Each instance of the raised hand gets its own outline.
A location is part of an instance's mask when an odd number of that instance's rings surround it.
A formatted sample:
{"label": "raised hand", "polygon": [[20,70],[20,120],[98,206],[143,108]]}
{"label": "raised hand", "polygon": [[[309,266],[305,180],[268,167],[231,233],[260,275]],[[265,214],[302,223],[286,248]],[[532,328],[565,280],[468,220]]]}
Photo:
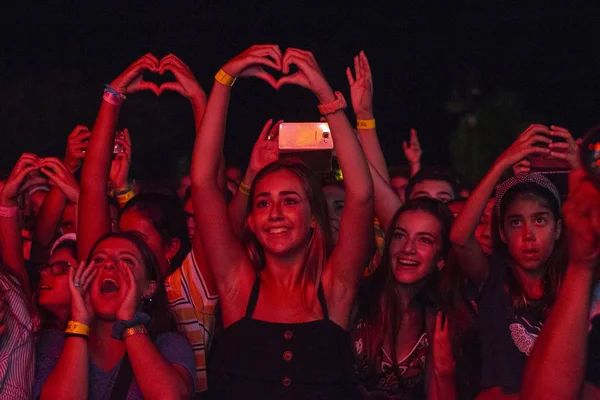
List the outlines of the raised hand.
{"label": "raised hand", "polygon": [[550,133],[552,137],[559,137],[565,139],[567,142],[553,142],[549,144],[550,154],[552,157],[568,161],[568,162],[572,169],[578,169],[580,166],[579,144],[581,143],[581,139],[575,140],[567,129],[557,126],[550,126]]}
{"label": "raised hand", "polygon": [[434,370],[436,375],[446,377],[453,376],[456,366],[456,362],[452,351],[452,347],[450,337],[448,319],[444,312],[438,311],[436,318],[436,323],[434,333],[432,350]]}
{"label": "raised hand", "polygon": [[[278,89],[287,84],[292,84],[300,86],[310,90],[315,94],[321,103],[328,103],[335,100],[335,96],[329,84],[322,73],[316,60],[311,52],[293,48],[288,48],[283,57],[283,63],[282,72],[285,76],[279,79],[275,87]],[[299,70],[295,74],[289,75],[291,65],[295,65]]]}
{"label": "raised hand", "polygon": [[155,84],[151,82],[147,82],[143,80],[143,74],[146,70],[154,72],[159,72],[159,62],[157,58],[151,54],[148,53],[133,63],[120,75],[111,83],[111,87],[119,93],[124,95],[143,90],[149,90],[158,95],[160,92],[159,87]]}
{"label": "raised hand", "polygon": [[132,320],[136,311],[138,298],[137,287],[135,277],[130,268],[120,263],[118,267],[118,271],[121,279],[121,287],[124,287],[125,295],[124,299],[122,301],[121,305],[117,311],[116,316],[117,320]]}
{"label": "raised hand", "polygon": [[74,173],[81,166],[81,161],[84,157],[85,153],[91,133],[88,127],[81,125],[77,125],[69,135],[67,145],[66,154],[64,159],[64,163],[71,173]]}
{"label": "raised hand", "polygon": [[171,71],[177,80],[176,82],[167,82],[162,84],[159,88],[159,94],[165,91],[174,91],[189,99],[205,99],[206,95],[197,81],[189,67],[173,54],[169,54],[160,61],[159,66],[158,73],[162,75],[167,71]]}
{"label": "raised hand", "polygon": [[254,45],[237,56],[225,64],[222,69],[228,74],[234,77],[256,77],[265,81],[275,88],[277,88],[277,82],[275,78],[264,70],[262,66],[267,66],[279,71],[282,69],[282,55],[278,45]]}
{"label": "raised hand", "polygon": [[366,56],[363,50],[358,55],[354,57],[354,64],[355,76],[353,76],[350,66],[345,70],[350,87],[351,101],[357,119],[373,119],[373,84],[371,70]]}
{"label": "raised hand", "polygon": [[39,159],[36,154],[24,153],[17,162],[9,177],[5,182],[1,192],[0,193],[0,205],[5,206],[13,206],[17,205],[17,197],[26,179],[30,173],[39,169]]}
{"label": "raised hand", "polygon": [[71,296],[71,320],[84,324],[89,326],[94,315],[94,311],[91,304],[89,288],[99,271],[98,267],[92,262],[88,266],[82,261],[77,268],[70,268],[68,273],[69,277],[69,288]]}
{"label": "raised hand", "polygon": [[495,162],[500,165],[505,169],[510,168],[524,159],[528,156],[535,154],[550,154],[550,149],[545,147],[534,146],[535,143],[545,143],[549,145],[553,141],[546,136],[539,134],[543,133],[550,136],[550,129],[545,126],[536,124],[532,124],[516,139],[514,143],[505,150]]}
{"label": "raised hand", "polygon": [[568,198],[563,207],[563,214],[566,225],[569,250],[569,263],[585,268],[590,268],[595,269],[599,265],[600,249],[600,192],[588,178],[583,168],[571,171],[569,178],[569,191]]}
{"label": "raised hand", "polygon": [[529,160],[525,159],[513,165],[512,169],[514,175],[517,175],[521,173],[529,173],[531,170],[531,163]]}
{"label": "raised hand", "polygon": [[411,165],[415,165],[420,164],[422,154],[422,150],[419,142],[416,130],[414,128],[410,130],[410,139],[408,143],[404,140],[402,144],[403,146],[404,155]]}
{"label": "raised hand", "polygon": [[279,125],[284,121],[280,120],[274,124],[271,118],[264,126],[252,150],[249,167],[254,173],[258,173],[262,168],[271,163],[278,160],[279,154],[279,139],[278,135],[279,131]]}
{"label": "raised hand", "polygon": [[127,128],[122,131],[123,135],[123,139],[119,139],[118,135],[114,142],[122,146],[123,151],[117,153],[111,164],[111,168],[109,174],[109,179],[112,184],[113,188],[118,189],[124,188],[128,182],[128,178],[131,161],[131,139]]}
{"label": "raised hand", "polygon": [[50,157],[40,160],[39,164],[42,172],[48,176],[49,180],[49,184],[61,190],[69,202],[77,204],[79,200],[80,189],[79,184],[69,169],[57,158]]}

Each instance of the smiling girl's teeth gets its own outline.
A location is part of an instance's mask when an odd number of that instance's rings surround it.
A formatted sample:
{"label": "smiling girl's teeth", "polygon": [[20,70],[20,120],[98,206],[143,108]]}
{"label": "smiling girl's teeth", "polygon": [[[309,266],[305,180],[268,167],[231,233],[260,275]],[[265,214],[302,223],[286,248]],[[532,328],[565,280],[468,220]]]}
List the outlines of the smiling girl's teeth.
{"label": "smiling girl's teeth", "polygon": [[419,262],[410,260],[402,259],[398,259],[398,263],[402,265],[407,266],[413,267],[419,265]]}
{"label": "smiling girl's teeth", "polygon": [[268,230],[270,231],[269,232],[273,234],[284,233],[282,232],[286,232],[289,230],[286,228],[272,228]]}

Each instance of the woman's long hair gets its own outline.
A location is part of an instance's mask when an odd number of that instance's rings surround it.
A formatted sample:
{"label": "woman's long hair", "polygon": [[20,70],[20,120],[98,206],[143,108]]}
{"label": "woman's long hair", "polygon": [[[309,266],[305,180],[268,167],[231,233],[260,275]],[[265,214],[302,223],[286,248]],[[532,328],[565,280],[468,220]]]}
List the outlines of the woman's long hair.
{"label": "woman's long hair", "polygon": [[[320,284],[323,270],[332,250],[332,241],[327,206],[319,180],[315,174],[302,162],[291,159],[287,159],[274,162],[264,167],[257,175],[250,190],[247,212],[244,229],[243,243],[251,261],[257,271],[263,270],[266,262],[264,248],[255,235],[249,228],[247,221],[248,215],[252,213],[254,206],[253,202],[256,185],[268,175],[278,171],[285,170],[290,172],[300,179],[307,197],[311,211],[317,225],[312,231],[310,241],[307,249],[301,281],[302,292],[306,293],[307,285],[313,284],[315,289],[315,297]],[[309,299],[303,298],[303,301]]]}
{"label": "woman's long hair", "polygon": [[134,231],[117,232],[109,233],[102,237],[95,243],[90,252],[87,262],[88,264],[92,261],[95,250],[101,242],[110,238],[123,239],[132,243],[140,253],[145,270],[147,280],[156,282],[156,289],[151,299],[143,299],[141,311],[149,315],[150,319],[148,330],[153,339],[157,335],[164,332],[172,332],[176,331],[176,324],[175,319],[169,308],[168,300],[164,283],[164,279],[161,275],[158,262],[152,251],[140,235],[140,234]]}
{"label": "woman's long hair", "polygon": [[[385,244],[382,260],[380,265],[372,275],[365,281],[362,289],[359,293],[359,312],[358,317],[363,320],[368,328],[367,342],[365,347],[369,366],[371,372],[369,376],[376,377],[378,373],[376,362],[379,358],[385,341],[388,341],[392,349],[396,349],[397,337],[401,324],[402,316],[396,293],[396,280],[392,268],[392,257],[390,253],[390,247],[397,221],[402,214],[408,211],[423,211],[433,216],[439,221],[441,229],[442,248],[439,256],[441,260],[447,258],[450,248],[449,234],[454,218],[452,213],[445,204],[435,199],[423,197],[409,200],[396,212],[386,233]],[[438,283],[440,273],[437,269],[428,277],[424,286],[415,299],[422,307],[435,307],[439,306]],[[397,370],[397,361],[395,351],[391,351],[393,365]]]}
{"label": "woman's long hair", "polygon": [[559,238],[555,241],[552,253],[546,261],[544,266],[545,270],[542,280],[543,295],[535,304],[526,303],[523,289],[516,275],[514,263],[506,245],[500,238],[500,231],[508,207],[519,197],[531,195],[542,201],[550,208],[556,225],[562,220],[561,215],[560,205],[555,196],[547,189],[533,182],[524,182],[516,185],[507,191],[503,197],[500,206],[500,219],[494,218],[492,227],[493,247],[494,254],[500,255],[503,262],[508,265],[506,282],[509,294],[512,300],[513,308],[527,311],[540,320],[544,321],[556,299],[559,287],[565,272],[567,263],[567,257],[564,227]]}

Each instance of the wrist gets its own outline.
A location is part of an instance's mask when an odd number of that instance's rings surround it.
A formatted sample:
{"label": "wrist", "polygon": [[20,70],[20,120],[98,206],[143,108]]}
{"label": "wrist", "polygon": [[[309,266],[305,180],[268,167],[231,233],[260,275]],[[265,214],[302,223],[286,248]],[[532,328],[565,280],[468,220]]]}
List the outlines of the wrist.
{"label": "wrist", "polygon": [[148,324],[150,320],[150,315],[140,312],[138,312],[132,315],[129,311],[126,313],[116,315],[117,320],[113,326],[112,331],[112,337],[118,340],[123,340],[125,339],[124,335],[126,331],[131,328],[135,328],[140,326],[145,328]]}
{"label": "wrist", "polygon": [[366,111],[356,112],[355,115],[357,120],[369,120],[374,119],[374,115],[372,110],[368,110]]}
{"label": "wrist", "polygon": [[336,100],[337,98],[333,90],[329,87],[328,87],[319,91],[315,91],[314,93],[321,104],[325,104],[330,103]]}

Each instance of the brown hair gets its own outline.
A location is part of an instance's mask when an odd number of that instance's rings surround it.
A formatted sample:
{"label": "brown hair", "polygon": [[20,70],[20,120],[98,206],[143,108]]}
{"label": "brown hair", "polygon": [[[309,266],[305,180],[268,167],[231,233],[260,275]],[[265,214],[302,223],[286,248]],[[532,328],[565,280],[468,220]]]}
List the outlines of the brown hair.
{"label": "brown hair", "polygon": [[[312,230],[312,234],[305,258],[304,267],[302,274],[302,290],[304,294],[308,284],[314,284],[315,290],[315,296],[320,283],[323,270],[332,250],[332,240],[326,203],[321,186],[317,177],[307,166],[298,160],[290,159],[275,161],[263,168],[257,175],[250,190],[248,203],[247,216],[253,211],[253,202],[256,185],[268,175],[278,171],[285,170],[294,174],[301,182],[307,197],[312,214],[316,222],[316,227]],[[243,242],[252,263],[257,271],[263,270],[266,262],[263,245],[258,240],[255,234],[249,229],[246,218],[244,230]]]}

